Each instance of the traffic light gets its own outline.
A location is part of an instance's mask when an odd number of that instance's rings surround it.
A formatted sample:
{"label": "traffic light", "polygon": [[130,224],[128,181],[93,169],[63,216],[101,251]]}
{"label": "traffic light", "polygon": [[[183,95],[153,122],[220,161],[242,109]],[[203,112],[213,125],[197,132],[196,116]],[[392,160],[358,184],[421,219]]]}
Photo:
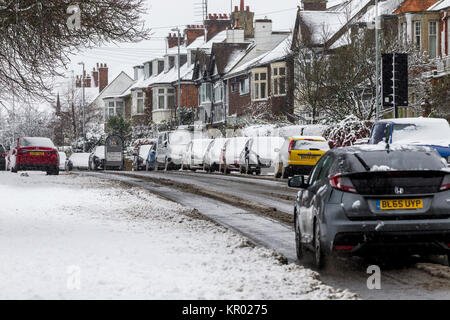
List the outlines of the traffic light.
{"label": "traffic light", "polygon": [[394,79],[393,66],[393,54],[382,54],[382,101],[384,107],[392,107],[393,105]]}
{"label": "traffic light", "polygon": [[408,107],[408,55],[396,53],[394,54],[383,54],[382,57],[382,101],[384,107]]}
{"label": "traffic light", "polygon": [[395,61],[395,77],[394,75],[395,81],[395,102],[396,106],[404,107],[408,106],[408,54],[400,54],[396,53],[394,61]]}

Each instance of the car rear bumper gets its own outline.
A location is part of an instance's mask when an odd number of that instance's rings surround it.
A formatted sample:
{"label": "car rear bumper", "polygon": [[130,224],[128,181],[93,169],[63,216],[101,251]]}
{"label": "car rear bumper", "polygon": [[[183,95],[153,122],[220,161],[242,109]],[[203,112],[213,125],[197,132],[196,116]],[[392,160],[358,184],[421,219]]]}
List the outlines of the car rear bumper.
{"label": "car rear bumper", "polygon": [[427,253],[430,254],[450,254],[450,248],[446,245],[450,243],[450,219],[416,220],[351,221],[344,219],[330,222],[325,225],[327,242],[326,247],[331,251],[344,254],[363,254],[369,252],[403,252],[413,254]]}
{"label": "car rear bumper", "polygon": [[46,171],[52,169],[59,168],[59,165],[55,164],[18,164],[17,166],[17,170],[24,171],[22,170],[31,171]]}

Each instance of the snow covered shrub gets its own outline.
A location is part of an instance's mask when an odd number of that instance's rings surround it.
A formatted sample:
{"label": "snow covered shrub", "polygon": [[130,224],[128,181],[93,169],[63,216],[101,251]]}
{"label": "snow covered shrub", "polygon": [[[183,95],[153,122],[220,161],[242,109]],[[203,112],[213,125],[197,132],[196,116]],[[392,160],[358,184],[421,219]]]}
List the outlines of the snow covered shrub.
{"label": "snow covered shrub", "polygon": [[352,146],[359,139],[368,138],[370,135],[373,122],[358,119],[357,117],[352,115],[346,118],[340,122],[334,125],[330,125],[324,132],[323,136],[331,143],[330,147],[334,148]]}

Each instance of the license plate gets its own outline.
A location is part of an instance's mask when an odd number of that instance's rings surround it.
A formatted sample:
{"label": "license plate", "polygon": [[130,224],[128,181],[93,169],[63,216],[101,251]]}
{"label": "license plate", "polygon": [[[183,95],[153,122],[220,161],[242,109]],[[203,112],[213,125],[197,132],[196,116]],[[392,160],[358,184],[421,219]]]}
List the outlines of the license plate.
{"label": "license plate", "polygon": [[301,159],[304,160],[315,160],[317,156],[303,155],[301,155]]}
{"label": "license plate", "polygon": [[44,156],[45,153],[43,152],[30,152],[30,154],[29,152],[30,156]]}
{"label": "license plate", "polygon": [[378,200],[377,203],[377,210],[410,210],[423,209],[424,207],[423,200],[421,199],[401,199],[399,200]]}

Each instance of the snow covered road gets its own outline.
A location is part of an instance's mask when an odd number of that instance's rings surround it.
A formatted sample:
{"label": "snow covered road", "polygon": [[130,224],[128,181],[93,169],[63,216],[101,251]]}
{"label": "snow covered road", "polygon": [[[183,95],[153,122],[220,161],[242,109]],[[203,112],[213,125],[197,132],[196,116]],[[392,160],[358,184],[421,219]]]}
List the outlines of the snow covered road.
{"label": "snow covered road", "polygon": [[319,282],[317,273],[296,265],[282,265],[273,251],[262,248],[255,248],[243,237],[207,221],[190,209],[160,198],[141,189],[125,188],[121,185],[91,177],[84,177],[71,175],[49,176],[39,173],[30,173],[28,177],[1,172],[0,177],[0,192],[1,196],[0,213],[0,299],[320,299],[353,298],[353,294],[334,289]]}

